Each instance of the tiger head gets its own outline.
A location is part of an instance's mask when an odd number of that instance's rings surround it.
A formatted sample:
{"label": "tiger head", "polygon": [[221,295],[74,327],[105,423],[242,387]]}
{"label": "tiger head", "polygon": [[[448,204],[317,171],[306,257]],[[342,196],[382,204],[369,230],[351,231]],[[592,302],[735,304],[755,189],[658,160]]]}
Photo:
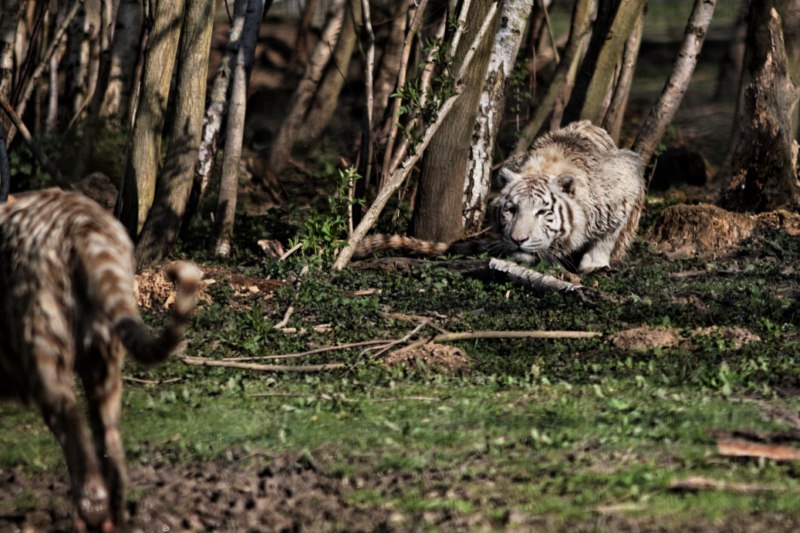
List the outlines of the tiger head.
{"label": "tiger head", "polygon": [[520,259],[527,260],[534,260],[541,256],[560,256],[567,250],[575,249],[585,224],[585,215],[576,200],[582,182],[581,178],[568,174],[561,174],[557,176],[532,175],[522,175],[505,166],[500,172],[499,177],[504,187],[494,202],[496,222],[502,234],[502,244],[505,252]]}

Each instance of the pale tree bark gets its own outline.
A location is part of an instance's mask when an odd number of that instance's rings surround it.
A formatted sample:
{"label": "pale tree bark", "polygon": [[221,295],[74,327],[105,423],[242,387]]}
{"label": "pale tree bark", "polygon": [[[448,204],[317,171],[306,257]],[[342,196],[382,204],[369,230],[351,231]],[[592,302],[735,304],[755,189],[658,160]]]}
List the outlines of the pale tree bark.
{"label": "pale tree bark", "polygon": [[381,120],[387,108],[390,96],[394,89],[400,68],[400,62],[403,45],[404,37],[408,22],[409,3],[404,0],[394,0],[391,10],[392,23],[387,41],[384,48],[374,86],[374,100],[373,115],[377,121]]}
{"label": "pale tree bark", "polygon": [[144,11],[141,0],[121,0],[116,14],[116,25],[111,52],[109,79],[106,87],[100,112],[102,116],[114,116],[124,123],[124,118],[128,116],[133,80],[139,49],[139,45],[142,38],[142,26],[144,18]]}
{"label": "pale tree bark", "polygon": [[258,31],[263,14],[269,7],[271,0],[265,6],[265,0],[248,0],[241,40],[233,70],[229,109],[226,128],[224,152],[219,196],[217,208],[217,218],[218,228],[214,250],[217,256],[226,256],[230,253],[237,199],[239,174],[247,96],[247,88],[258,36]]}
{"label": "pale tree bark", "polygon": [[[69,27],[68,32],[67,59],[68,96],[70,103],[71,125],[84,109],[86,101],[89,96],[90,86],[92,82],[90,69],[91,63],[92,42],[96,37],[99,26],[99,0],[95,0],[88,2],[84,1],[81,9]],[[81,125],[79,124],[78,132],[80,133]]]}
{"label": "pale tree bark", "polygon": [[2,0],[0,12],[0,92],[8,97],[10,93],[13,82],[14,64],[14,54],[15,40],[22,7],[24,3],[22,0]]}
{"label": "pale tree bark", "polygon": [[298,137],[305,120],[306,113],[323,76],[343,26],[345,10],[345,0],[332,0],[327,17],[327,21],[320,40],[306,66],[303,78],[299,83],[291,99],[288,112],[271,147],[269,157],[269,165],[272,172],[277,175],[281,174],[288,164],[292,149]]}
{"label": "pale tree bark", "polygon": [[[464,79],[465,87],[464,93],[455,104],[454,109],[432,140],[423,160],[414,212],[412,219],[412,232],[417,238],[446,242],[456,240],[463,236],[463,220],[462,205],[464,194],[464,183],[469,153],[470,142],[478,112],[478,106],[492,47],[492,40],[488,39],[481,43]],[[469,34],[474,34],[494,3],[488,0],[473,0],[467,20]],[[456,48],[456,65],[461,61],[470,45],[465,41],[462,46]],[[497,26],[497,16],[488,31],[493,35]]]}
{"label": "pale tree bark", "polygon": [[576,0],[572,13],[569,37],[561,60],[555,71],[552,79],[544,95],[539,101],[533,116],[523,129],[514,149],[513,154],[521,153],[527,150],[543,126],[555,103],[568,80],[569,73],[581,59],[581,44],[590,31],[591,15],[594,0]]}
{"label": "pale tree bark", "polygon": [[651,109],[640,128],[632,149],[637,152],[642,160],[646,162],[650,160],[667,127],[672,121],[686,91],[702,47],[708,26],[712,18],[716,4],[716,0],[696,0],[687,24],[683,43],[673,67],[672,71],[658,99]]}
{"label": "pale tree bark", "polygon": [[624,116],[632,84],[643,32],[645,12],[642,11],[624,47],[622,58],[610,103],[601,125],[609,134],[615,143],[619,143],[619,139]]}
{"label": "pale tree bark", "polygon": [[495,36],[484,84],[480,97],[478,114],[472,138],[464,183],[462,214],[465,234],[473,234],[480,230],[485,217],[492,175],[493,149],[504,111],[507,82],[513,70],[520,47],[526,22],[530,15],[534,0],[505,0],[499,14],[500,24]]}
{"label": "pale tree bark", "polygon": [[202,130],[208,63],[215,4],[214,0],[187,0],[179,49],[174,108],[174,117],[168,139],[168,148],[163,167],[158,179],[156,195],[139,239],[136,251],[138,263],[144,265],[161,259],[170,253],[177,239],[191,190]]}
{"label": "pale tree bark", "polygon": [[116,16],[119,5],[118,0],[101,0],[100,7],[100,23],[99,34],[94,47],[98,56],[97,61],[97,74],[90,94],[85,131],[73,172],[77,179],[83,178],[88,164],[95,137],[100,127],[99,118],[101,108],[110,78],[112,46]]}
{"label": "pale tree bark", "polygon": [[[75,0],[53,35],[52,41],[45,52],[43,58],[30,75],[25,81],[19,93],[20,94],[16,110],[18,115],[23,116],[30,98],[33,94],[39,79],[48,67],[51,71],[51,88],[58,96],[58,55],[68,28],[80,9],[82,2]],[[11,128],[8,134],[8,143],[12,141],[16,133],[16,128]],[[50,122],[50,112],[48,112],[48,122]],[[49,123],[45,131],[50,131]],[[51,105],[57,108],[57,102]]]}
{"label": "pale tree bark", "polygon": [[736,140],[729,159],[730,182],[722,196],[721,203],[726,208],[739,211],[763,211],[800,204],[800,186],[797,173],[797,154],[791,130],[792,115],[796,110],[799,94],[798,87],[791,78],[785,47],[780,12],[789,3],[779,0],[752,2],[743,77],[741,105],[734,123],[734,136]]}
{"label": "pale tree bark", "polygon": [[198,205],[206,193],[218,146],[218,138],[221,127],[228,110],[228,95],[230,83],[232,76],[232,66],[236,58],[244,26],[247,7],[247,0],[236,0],[234,7],[234,13],[225,54],[221,61],[213,82],[209,97],[209,102],[205,114],[201,141],[198,152],[198,162],[194,180],[196,193],[190,202],[192,206]]}
{"label": "pale tree bark", "polygon": [[289,62],[289,70],[295,72],[299,65],[303,65],[307,62],[309,51],[309,37],[311,26],[319,4],[319,0],[306,0],[298,25],[292,55]]}
{"label": "pale tree bark", "polygon": [[[408,150],[398,150],[406,156],[390,168],[388,178],[356,228],[350,233],[347,244],[341,249],[332,267],[339,271],[347,266],[358,245],[375,223],[390,198],[406,180],[416,164],[451,112],[462,95],[465,87],[464,80],[472,68],[472,62],[490,27],[495,19],[497,4],[493,2],[490,6],[485,18],[464,55],[453,80],[453,92],[437,109],[433,122],[425,129],[419,142],[410,154]],[[463,31],[463,24],[459,24],[453,41],[457,41]],[[424,10],[424,4],[420,3],[420,15]],[[404,139],[403,144],[409,142]]]}
{"label": "pale tree bark", "polygon": [[142,87],[120,198],[120,219],[133,237],[137,237],[146,219],[153,202],[161,149],[161,138],[180,33],[184,4],[183,0],[159,1],[156,8],[154,24],[144,62]]}
{"label": "pale tree bark", "polygon": [[360,0],[347,0],[344,21],[336,46],[335,50],[317,90],[312,103],[303,122],[303,126],[299,131],[297,142],[306,143],[318,139],[330,121],[337,107],[339,95],[344,84],[357,39],[357,27],[361,25],[362,11]]}
{"label": "pale tree bark", "polygon": [[646,0],[601,0],[600,12],[594,26],[591,40],[562,120],[564,125],[577,120],[587,119],[596,124],[600,124],[608,109],[614,88],[614,83],[627,41],[646,4]]}

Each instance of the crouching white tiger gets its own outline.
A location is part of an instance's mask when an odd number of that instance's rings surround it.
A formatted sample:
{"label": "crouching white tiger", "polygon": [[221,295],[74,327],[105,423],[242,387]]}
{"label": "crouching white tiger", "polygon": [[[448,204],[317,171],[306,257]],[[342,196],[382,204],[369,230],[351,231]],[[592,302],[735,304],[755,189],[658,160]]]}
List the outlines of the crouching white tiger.
{"label": "crouching white tiger", "polygon": [[527,152],[511,158],[500,168],[499,177],[503,188],[492,203],[496,238],[441,244],[403,236],[374,235],[366,237],[356,251],[355,256],[365,256],[380,250],[401,249],[432,256],[448,253],[466,254],[485,251],[527,262],[550,259],[568,263],[577,261],[577,271],[586,272],[608,267],[622,261],[635,236],[644,203],[645,188],[642,177],[643,163],[633,151],[618,149],[607,132],[587,121],[579,121],[545,135],[538,139]]}

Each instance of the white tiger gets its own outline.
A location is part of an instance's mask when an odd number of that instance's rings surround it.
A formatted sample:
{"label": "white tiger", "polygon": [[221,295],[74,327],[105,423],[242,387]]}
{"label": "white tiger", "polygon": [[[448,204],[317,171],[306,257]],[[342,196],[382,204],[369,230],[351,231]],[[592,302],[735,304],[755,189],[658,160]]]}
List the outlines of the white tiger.
{"label": "white tiger", "polygon": [[508,160],[498,173],[503,189],[492,203],[495,229],[500,237],[493,240],[465,241],[454,243],[441,243],[394,235],[372,235],[364,239],[355,252],[356,257],[387,249],[405,249],[420,254],[433,256],[448,253],[468,254],[483,251],[495,252],[530,263],[544,257],[568,261],[580,256],[577,271],[586,272],[609,267],[623,259],[634,238],[644,203],[645,188],[642,176],[643,164],[637,154],[629,150],[619,150],[606,131],[588,121],[580,121],[546,134],[533,143],[529,150]]}
{"label": "white tiger", "polygon": [[527,152],[507,161],[498,174],[504,186],[494,203],[502,235],[504,251],[516,259],[531,260],[543,256],[568,257],[577,254],[581,256],[578,271],[585,272],[605,268],[623,259],[634,238],[644,203],[645,188],[642,176],[643,164],[638,155],[632,151],[618,149],[606,131],[588,121],[580,121],[549,133],[538,139]]}

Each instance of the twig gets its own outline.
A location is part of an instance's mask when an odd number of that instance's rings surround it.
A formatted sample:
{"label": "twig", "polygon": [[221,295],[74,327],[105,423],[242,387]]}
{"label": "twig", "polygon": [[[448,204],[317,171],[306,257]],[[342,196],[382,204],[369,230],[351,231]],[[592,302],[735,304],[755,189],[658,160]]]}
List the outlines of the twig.
{"label": "twig", "polygon": [[684,479],[674,480],[669,484],[669,490],[676,491],[688,491],[695,492],[703,490],[707,490],[726,491],[747,494],[759,492],[783,492],[788,488],[776,485],[768,485],[749,483],[739,483],[716,480],[702,476],[691,476]]}
{"label": "twig", "polygon": [[[410,52],[413,44],[414,38],[422,23],[424,11],[427,4],[428,0],[421,0],[417,8],[405,38],[401,52],[401,59],[396,88],[399,89],[406,83],[406,75]],[[400,114],[399,110],[402,104],[402,98],[398,97],[393,100],[388,130],[388,137],[384,149],[384,159],[379,186],[379,190],[382,190],[389,178],[390,161],[394,152],[394,145],[398,130],[398,126]]]}
{"label": "twig", "polygon": [[447,99],[439,110],[437,118],[426,131],[422,139],[412,155],[408,156],[391,175],[385,186],[381,189],[373,203],[349,238],[346,246],[341,249],[333,266],[335,270],[340,270],[348,264],[358,244],[374,224],[391,196],[405,180],[413,167],[422,155],[436,132],[442,124],[457,99],[463,91],[463,77],[473,58],[478,46],[487,32],[498,5],[494,3],[489,10],[487,17],[480,29],[466,55],[455,79],[454,88],[454,94]]}
{"label": "twig", "polygon": [[188,365],[195,366],[203,366],[231,368],[264,372],[290,372],[305,373],[320,372],[345,368],[346,365],[342,363],[333,363],[310,365],[274,365],[225,361],[209,359],[205,358],[184,356],[180,360]]}
{"label": "twig", "polygon": [[289,306],[286,311],[284,315],[283,319],[274,326],[275,329],[281,329],[285,328],[289,321],[294,311],[293,306]]}
{"label": "twig", "polygon": [[510,330],[512,331],[483,331],[461,332],[446,333],[437,335],[431,339],[431,342],[449,342],[474,339],[491,339],[510,338],[514,339],[527,338],[558,339],[572,339],[591,338],[602,336],[602,333],[589,331],[561,331],[557,330],[549,331],[544,330],[518,331]]}
{"label": "twig", "polygon": [[[45,52],[40,62],[26,81],[21,93],[17,106],[17,115],[23,116],[28,102],[36,87],[36,82],[48,67],[51,59],[56,53],[71,22],[78,12],[84,0],[76,0],[57,29],[49,46]],[[13,128],[8,132],[7,143],[11,143],[17,131]]]}
{"label": "twig", "polygon": [[162,380],[151,380],[133,377],[131,376],[123,376],[122,378],[123,380],[135,383],[149,385],[158,385],[174,383],[182,381],[183,378],[179,377],[174,378],[170,378]]}
{"label": "twig", "polygon": [[286,259],[303,246],[302,242],[298,243],[287,251],[282,254],[278,259],[279,262],[284,260]]}
{"label": "twig", "polygon": [[428,325],[428,321],[424,320],[417,325],[414,329],[401,338],[396,340],[389,343],[370,357],[377,358],[384,353],[394,347],[400,344],[407,342],[412,338],[423,328]]}
{"label": "twig", "polygon": [[242,361],[265,360],[282,360],[299,358],[310,355],[327,352],[342,350],[365,346],[382,345],[392,341],[382,340],[371,340],[367,341],[349,343],[333,346],[314,349],[303,352],[275,355],[231,358],[224,358],[223,361]]}
{"label": "twig", "polygon": [[556,41],[547,7],[546,2],[542,2],[542,6],[544,15],[546,28],[547,28],[553,51],[556,64],[560,64],[560,60]]}
{"label": "twig", "polygon": [[61,174],[34,140],[29,130],[10,104],[5,95],[0,92],[0,106],[10,119],[19,131],[21,135],[30,148],[33,154],[42,166],[61,187],[68,188],[72,187],[70,183],[65,180]]}

